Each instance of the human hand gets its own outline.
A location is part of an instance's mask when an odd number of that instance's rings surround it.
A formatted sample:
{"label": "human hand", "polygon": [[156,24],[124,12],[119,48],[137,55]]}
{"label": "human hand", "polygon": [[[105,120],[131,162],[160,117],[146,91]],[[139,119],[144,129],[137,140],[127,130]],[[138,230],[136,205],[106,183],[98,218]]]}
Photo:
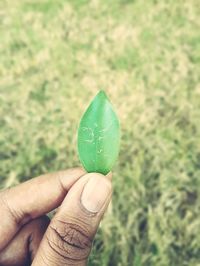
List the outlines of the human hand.
{"label": "human hand", "polygon": [[[91,249],[92,241],[96,232],[101,219],[111,199],[111,189],[110,174],[106,177],[100,174],[94,173],[86,173],[80,168],[76,168],[68,170],[40,176],[32,179],[13,188],[0,192],[0,266],[26,266],[24,265],[41,266],[46,265],[50,266],[71,265],[82,266],[87,264],[87,260]],[[51,221],[44,215],[57,207],[59,207],[55,215]]]}

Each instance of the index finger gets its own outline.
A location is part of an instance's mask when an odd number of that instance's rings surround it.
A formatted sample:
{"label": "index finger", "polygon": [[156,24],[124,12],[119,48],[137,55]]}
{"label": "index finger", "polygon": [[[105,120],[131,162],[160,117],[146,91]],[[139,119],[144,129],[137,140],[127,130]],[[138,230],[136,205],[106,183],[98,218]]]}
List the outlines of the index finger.
{"label": "index finger", "polygon": [[0,215],[1,219],[0,226],[0,250],[4,248],[16,233],[20,229],[22,225],[35,218],[49,212],[59,206],[65,197],[67,192],[70,188],[81,176],[85,174],[84,170],[80,168],[75,168],[68,170],[39,176],[23,183],[15,187],[1,192],[0,195]]}

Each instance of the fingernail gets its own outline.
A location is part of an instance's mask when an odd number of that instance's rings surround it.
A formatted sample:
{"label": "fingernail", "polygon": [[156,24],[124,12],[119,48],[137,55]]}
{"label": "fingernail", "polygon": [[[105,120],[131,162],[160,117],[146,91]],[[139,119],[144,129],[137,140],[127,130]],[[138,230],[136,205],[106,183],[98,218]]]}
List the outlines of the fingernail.
{"label": "fingernail", "polygon": [[95,175],[91,176],[89,180],[86,184],[83,190],[81,198],[81,202],[85,209],[86,209],[90,212],[99,212],[100,210],[103,206],[109,196],[110,196],[111,192],[111,182],[108,180],[103,176],[93,174]]}

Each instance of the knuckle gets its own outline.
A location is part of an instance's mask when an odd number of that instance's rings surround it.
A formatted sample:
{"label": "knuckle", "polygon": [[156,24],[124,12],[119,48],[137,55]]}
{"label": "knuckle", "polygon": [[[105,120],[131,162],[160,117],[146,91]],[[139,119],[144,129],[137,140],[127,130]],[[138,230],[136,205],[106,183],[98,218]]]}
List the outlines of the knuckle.
{"label": "knuckle", "polygon": [[1,192],[0,197],[0,201],[1,207],[7,214],[10,219],[16,226],[16,227],[20,227],[22,224],[21,225],[21,220],[19,216],[16,212],[10,205],[7,198],[9,191],[9,189],[8,189]]}
{"label": "knuckle", "polygon": [[16,206],[12,202],[12,205],[9,199],[12,198],[12,190],[13,189],[9,188],[0,193],[0,202],[1,208],[5,211],[9,218],[16,228],[21,228],[25,223],[29,222],[32,218],[30,213],[26,212],[25,212]]}
{"label": "knuckle", "polygon": [[58,255],[66,260],[77,261],[81,261],[86,259],[89,255],[91,248],[92,244],[92,240],[89,236],[89,234],[83,227],[78,225],[74,223],[69,223],[59,220],[56,220],[52,221],[49,227],[49,233],[45,236],[47,236],[47,241],[51,249],[53,249],[57,254]]}

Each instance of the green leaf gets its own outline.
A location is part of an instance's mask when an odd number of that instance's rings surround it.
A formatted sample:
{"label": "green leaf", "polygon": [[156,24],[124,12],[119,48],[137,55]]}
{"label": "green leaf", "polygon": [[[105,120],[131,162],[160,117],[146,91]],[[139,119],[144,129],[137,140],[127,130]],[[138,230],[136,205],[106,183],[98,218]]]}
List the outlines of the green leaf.
{"label": "green leaf", "polygon": [[119,151],[120,137],[120,128],[118,119],[104,91],[100,91],[93,100],[89,106],[81,119],[78,131],[78,151],[80,160],[87,172],[98,172],[103,174],[107,174],[112,168],[118,156]]}

